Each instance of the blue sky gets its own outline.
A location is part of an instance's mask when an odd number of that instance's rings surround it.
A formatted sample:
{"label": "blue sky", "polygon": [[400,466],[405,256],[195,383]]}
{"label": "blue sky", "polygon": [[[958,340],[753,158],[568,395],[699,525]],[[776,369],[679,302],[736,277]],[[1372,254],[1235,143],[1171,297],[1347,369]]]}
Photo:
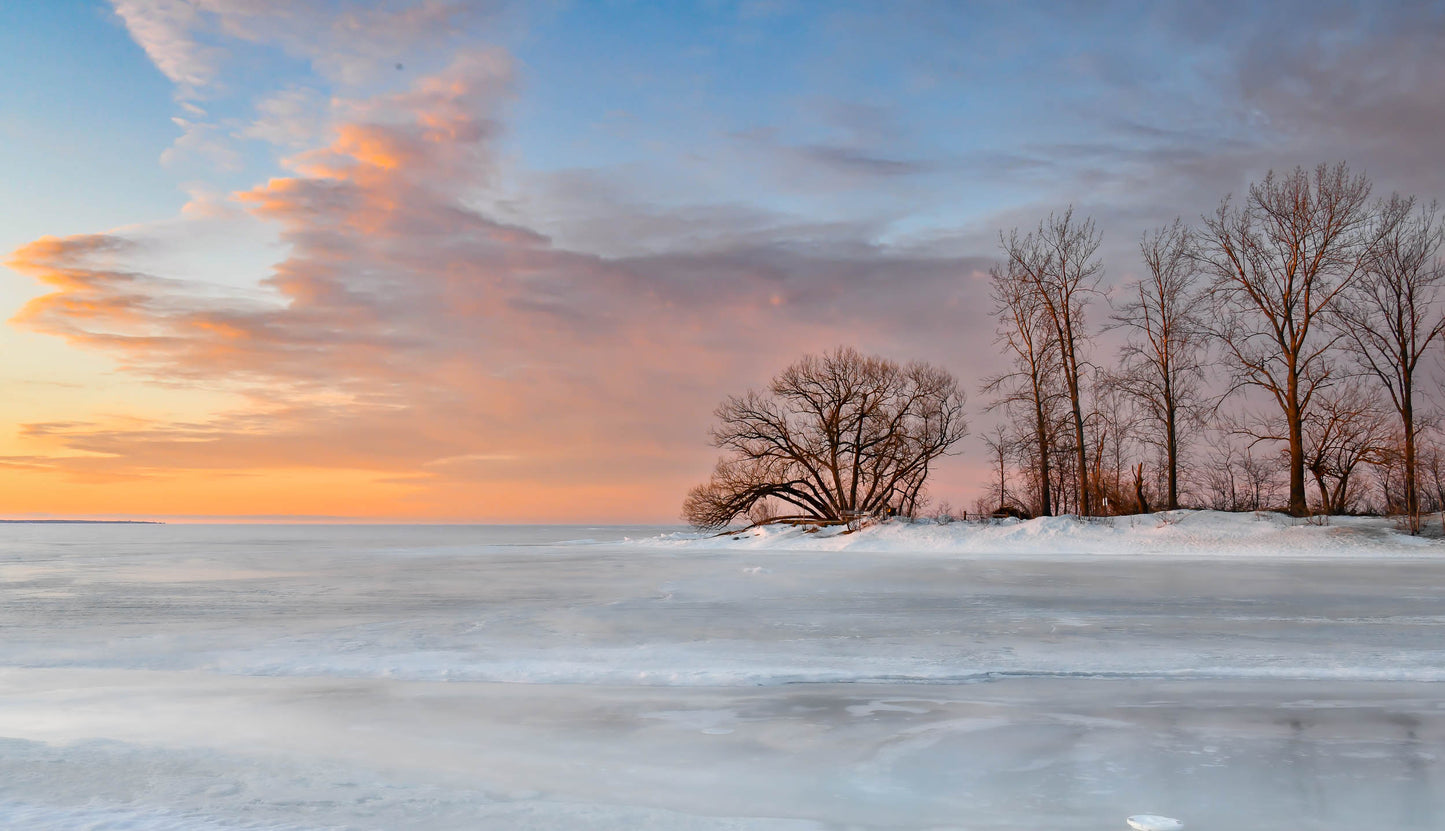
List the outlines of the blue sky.
{"label": "blue sky", "polygon": [[[1237,142],[1255,151],[1219,188],[1237,188],[1274,159],[1267,145],[1296,143],[1295,126],[1249,98],[1246,71],[1292,52],[1340,50],[1403,36],[1390,25],[1418,27],[1414,40],[1430,43],[1442,22],[1438,4],[1416,4],[1411,15],[1392,13],[1393,6],[1310,4],[1263,13],[1249,4],[1195,11],[1188,5],[944,3],[581,3],[493,4],[452,31],[435,52],[415,43],[395,52],[401,71],[377,72],[352,85],[320,71],[303,55],[260,37],[244,42],[211,29],[194,35],[225,53],[215,61],[215,82],[198,94],[183,94],[146,56],[108,3],[68,1],[5,5],[0,66],[14,82],[3,92],[4,242],[16,244],[57,227],[98,229],[169,216],[186,200],[185,188],[236,189],[276,172],[277,149],[242,135],[265,97],[305,89],[323,97],[392,87],[435,67],[455,48],[485,44],[507,50],[518,65],[515,97],[506,114],[505,149],[525,173],[585,172],[612,175],[653,204],[738,204],[807,217],[885,220],[901,231],[952,230],[1012,208],[1066,201],[1117,200],[1124,183],[1084,179],[1090,163],[1130,164],[1130,152],[1229,153]],[[208,141],[231,156],[226,164],[180,147],[160,161],[181,133],[174,117],[211,127]],[[1275,56],[1266,42],[1286,18],[1298,26]],[[198,117],[177,107],[178,97],[207,111]],[[320,4],[320,13],[342,13],[349,4]],[[1270,83],[1288,87],[1287,66]]]}
{"label": "blue sky", "polygon": [[[945,226],[1059,194],[1087,199],[1087,189],[1056,179],[1041,163],[1063,146],[1109,145],[1120,152],[1143,140],[1130,127],[1178,130],[1195,142],[1260,138],[1247,113],[1206,84],[1219,48],[1181,57],[1180,36],[1139,6],[1096,15],[1066,14],[1011,4],[659,3],[541,3],[482,15],[457,39],[506,47],[518,63],[517,94],[508,114],[506,147],[528,172],[615,171],[653,200],[686,203],[726,202],[818,216],[886,217],[906,228]],[[6,5],[2,69],[18,81],[5,92],[5,242],[22,242],[60,217],[68,227],[100,228],[171,215],[185,199],[184,187],[238,188],[274,172],[277,154],[259,141],[238,138],[265,96],[302,88],[326,95],[394,85],[429,68],[425,48],[396,54],[406,68],[351,86],[317,72],[302,59],[266,43],[230,43],[214,87],[188,100],[207,111],[201,118],[177,109],[175,86],[149,61],[108,5],[94,1]],[[178,137],[177,117],[216,125],[213,141],[235,155],[225,167],[180,149],[168,165],[159,159]]]}
{"label": "blue sky", "polygon": [[0,158],[5,185],[0,190],[0,230],[9,249],[41,234],[57,231],[57,222],[99,229],[173,214],[184,200],[171,177],[158,167],[158,157],[175,138],[171,84],[154,68],[106,7],[94,3],[59,2],[51,3],[9,3],[0,8],[0,70],[9,81],[0,91]]}
{"label": "blue sky", "polygon": [[[720,396],[760,383],[803,351],[850,343],[871,351],[943,363],[972,388],[993,366],[984,278],[1000,233],[1071,205],[1100,224],[1109,286],[1134,274],[1139,233],[1182,215],[1189,222],[1272,169],[1344,161],[1369,174],[1377,190],[1445,197],[1438,133],[1445,122],[1445,3],[1157,3],[459,2],[455,0],[74,0],[0,6],[0,247],[14,253],[0,276],[0,299],[8,308],[4,456],[18,473],[10,486],[33,511],[159,513],[185,487],[195,513],[328,513],[471,519],[669,519],[683,490],[706,473],[708,415]],[[977,480],[976,448],[945,473],[943,488],[965,495]],[[268,497],[258,482],[283,479],[320,498]]]}

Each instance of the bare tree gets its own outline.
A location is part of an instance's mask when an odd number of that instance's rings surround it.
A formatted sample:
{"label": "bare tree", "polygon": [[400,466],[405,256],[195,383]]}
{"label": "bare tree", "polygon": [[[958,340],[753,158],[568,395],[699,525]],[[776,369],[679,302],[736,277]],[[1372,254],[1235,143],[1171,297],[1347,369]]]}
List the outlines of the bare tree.
{"label": "bare tree", "polygon": [[1340,334],[1322,324],[1339,297],[1352,283],[1368,251],[1369,183],[1342,164],[1332,168],[1322,164],[1311,173],[1299,168],[1284,177],[1270,172],[1262,182],[1251,185],[1243,206],[1235,207],[1227,197],[1213,216],[1205,216],[1200,261],[1212,277],[1211,292],[1214,301],[1210,326],[1233,370],[1234,388],[1254,387],[1265,391],[1279,406],[1288,453],[1289,511],[1298,517],[1307,514],[1303,425],[1317,392],[1330,382],[1332,350]]}
{"label": "bare tree", "polygon": [[1256,455],[1250,452],[1240,459],[1239,468],[1246,487],[1245,493],[1248,500],[1245,509],[1257,511],[1270,509],[1276,504],[1281,466],[1281,457],[1277,455]]}
{"label": "bare tree", "polygon": [[730,397],[715,410],[719,423],[712,431],[713,444],[726,451],[708,483],[691,489],[683,505],[683,516],[698,528],[722,528],[769,497],[792,506],[808,517],[837,522],[894,511],[911,515],[920,506],[931,463],[948,452],[968,433],[963,411],[966,398],[951,373],[921,362],[902,365],[844,347],[822,356],[806,356],[775,377],[767,391]]}
{"label": "bare tree", "polygon": [[[1390,430],[1379,452],[1371,461],[1375,484],[1381,499],[1380,510],[1387,515],[1404,516],[1409,520],[1407,527],[1414,533],[1419,533],[1419,512],[1424,510],[1428,500],[1422,495],[1419,500],[1419,510],[1413,516],[1407,513],[1405,507],[1403,457],[1403,437],[1395,430]],[[1417,496],[1419,490],[1417,481]]]}
{"label": "bare tree", "polygon": [[1081,367],[1085,362],[1082,354],[1089,338],[1085,329],[1085,310],[1102,277],[1102,264],[1096,257],[1101,238],[1092,220],[1075,221],[1071,206],[1061,214],[1052,214],[1034,230],[1021,238],[1017,229],[999,237],[1012,272],[1032,290],[1046,319],[1052,328],[1059,355],[1058,365],[1070,405],[1074,431],[1078,511],[1085,515],[1090,513],[1087,452],[1082,397]]}
{"label": "bare tree", "polygon": [[1426,445],[1420,461],[1428,486],[1425,490],[1433,504],[1434,509],[1440,513],[1441,531],[1445,534],[1445,449],[1432,442]]}
{"label": "bare tree", "polygon": [[1139,247],[1148,273],[1128,287],[1125,298],[1112,317],[1112,328],[1125,328],[1128,337],[1121,351],[1121,368],[1116,386],[1136,399],[1159,428],[1157,443],[1163,451],[1166,469],[1165,508],[1179,508],[1179,473],[1181,450],[1181,420],[1199,415],[1205,348],[1202,322],[1199,316],[1198,261],[1193,255],[1193,237],[1178,218],[1172,224],[1146,233]]}
{"label": "bare tree", "polygon": [[1277,457],[1256,455],[1252,446],[1242,448],[1237,442],[1237,436],[1219,432],[1212,444],[1214,448],[1208,459],[1202,479],[1203,495],[1206,504],[1212,509],[1227,511],[1254,511],[1267,509],[1273,506],[1277,493],[1279,466]]}
{"label": "bare tree", "polygon": [[1235,472],[1236,449],[1228,443],[1213,443],[1213,449],[1203,468],[1201,479],[1203,504],[1213,510],[1227,511],[1238,510],[1238,482]]}
{"label": "bare tree", "polygon": [[984,380],[983,391],[995,397],[988,409],[1015,408],[1026,410],[1036,460],[1037,496],[1034,513],[1041,516],[1052,515],[1054,507],[1051,464],[1053,453],[1050,417],[1053,396],[1049,388],[1058,360],[1057,343],[1042,303],[1015,263],[1011,262],[991,269],[991,294],[999,323],[996,340],[1011,353],[1013,368],[1007,372]]}
{"label": "bare tree", "polygon": [[1445,241],[1445,224],[1440,221],[1436,204],[1418,208],[1414,199],[1396,194],[1379,206],[1371,236],[1374,243],[1359,277],[1337,310],[1339,328],[1346,336],[1345,341],[1361,370],[1377,379],[1386,390],[1400,421],[1402,434],[1404,510],[1413,533],[1418,533],[1420,512],[1416,463],[1418,433],[1415,386],[1421,359],[1445,329],[1442,301],[1445,297],[1445,265],[1440,258]]}
{"label": "bare tree", "polygon": [[1314,479],[1318,490],[1319,513],[1336,514],[1349,512],[1356,493],[1351,491],[1352,475],[1361,464],[1378,462],[1389,452],[1391,440],[1384,411],[1377,407],[1370,392],[1357,382],[1346,382],[1322,392],[1315,407],[1306,414],[1304,426],[1305,466]]}
{"label": "bare tree", "polygon": [[[1134,468],[1133,458],[1138,450],[1140,418],[1126,380],[1115,376],[1100,374],[1092,397],[1092,407],[1086,422],[1092,428],[1091,441],[1093,460],[1090,472],[1092,503],[1099,514],[1122,514],[1139,512],[1139,503],[1148,503],[1131,493],[1125,482],[1125,470]],[[1142,466],[1136,472],[1142,477]]]}
{"label": "bare tree", "polygon": [[1006,424],[997,424],[990,433],[983,436],[983,440],[989,452],[989,458],[993,476],[987,496],[994,503],[991,509],[1003,509],[1008,505],[1010,498],[1008,483],[1008,462],[1015,452],[1017,440],[1010,432]]}

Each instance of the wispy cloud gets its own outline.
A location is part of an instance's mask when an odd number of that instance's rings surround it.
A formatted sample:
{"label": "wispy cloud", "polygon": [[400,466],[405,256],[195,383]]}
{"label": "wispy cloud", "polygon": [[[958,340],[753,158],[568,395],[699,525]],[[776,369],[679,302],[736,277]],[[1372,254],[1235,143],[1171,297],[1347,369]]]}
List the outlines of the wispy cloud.
{"label": "wispy cloud", "polygon": [[416,60],[422,69],[434,60],[427,56],[445,54],[479,33],[477,28],[493,18],[504,3],[485,0],[405,0],[314,2],[294,2],[290,0],[112,0],[115,12],[158,69],[179,87],[182,98],[199,97],[221,77],[224,64],[238,44],[256,44],[276,47],[307,62],[322,76],[354,87],[394,72],[396,65]]}
{"label": "wispy cloud", "polygon": [[114,9],[135,41],[140,45],[157,69],[179,87],[181,98],[194,97],[216,78],[225,51],[219,47],[203,43],[196,37],[196,31],[203,23],[204,8],[188,0],[113,0]]}

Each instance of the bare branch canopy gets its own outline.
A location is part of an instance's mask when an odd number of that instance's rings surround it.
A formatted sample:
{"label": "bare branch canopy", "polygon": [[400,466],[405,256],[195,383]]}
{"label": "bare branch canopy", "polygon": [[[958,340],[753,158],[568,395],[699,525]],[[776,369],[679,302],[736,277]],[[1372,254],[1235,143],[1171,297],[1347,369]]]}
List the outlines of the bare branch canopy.
{"label": "bare branch canopy", "polygon": [[730,397],[715,410],[718,423],[712,431],[713,445],[725,451],[708,482],[692,489],[684,501],[683,516],[698,528],[722,528],[763,500],[774,499],[794,507],[801,515],[829,521],[845,521],[860,515],[878,515],[889,509],[910,515],[919,506],[931,464],[967,435],[964,394],[952,374],[926,363],[901,364],[841,347],[822,356],[808,355],[780,373],[765,390]]}

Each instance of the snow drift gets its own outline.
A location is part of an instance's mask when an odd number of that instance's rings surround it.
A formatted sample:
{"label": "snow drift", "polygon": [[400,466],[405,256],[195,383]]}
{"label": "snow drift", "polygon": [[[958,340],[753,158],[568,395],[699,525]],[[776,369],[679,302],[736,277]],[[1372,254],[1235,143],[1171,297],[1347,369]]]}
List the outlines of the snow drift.
{"label": "snow drift", "polygon": [[759,549],[960,554],[1010,557],[1103,556],[1270,557],[1304,558],[1361,557],[1431,557],[1445,554],[1445,542],[1397,532],[1392,520],[1376,517],[1331,517],[1324,525],[1273,513],[1236,513],[1182,510],[1130,517],[1084,518],[1065,516],[983,523],[956,522],[945,525],[924,521],[891,521],[848,534],[842,527],[813,528],[783,525],[754,527],[723,535],[669,534],[643,543],[701,549]]}

